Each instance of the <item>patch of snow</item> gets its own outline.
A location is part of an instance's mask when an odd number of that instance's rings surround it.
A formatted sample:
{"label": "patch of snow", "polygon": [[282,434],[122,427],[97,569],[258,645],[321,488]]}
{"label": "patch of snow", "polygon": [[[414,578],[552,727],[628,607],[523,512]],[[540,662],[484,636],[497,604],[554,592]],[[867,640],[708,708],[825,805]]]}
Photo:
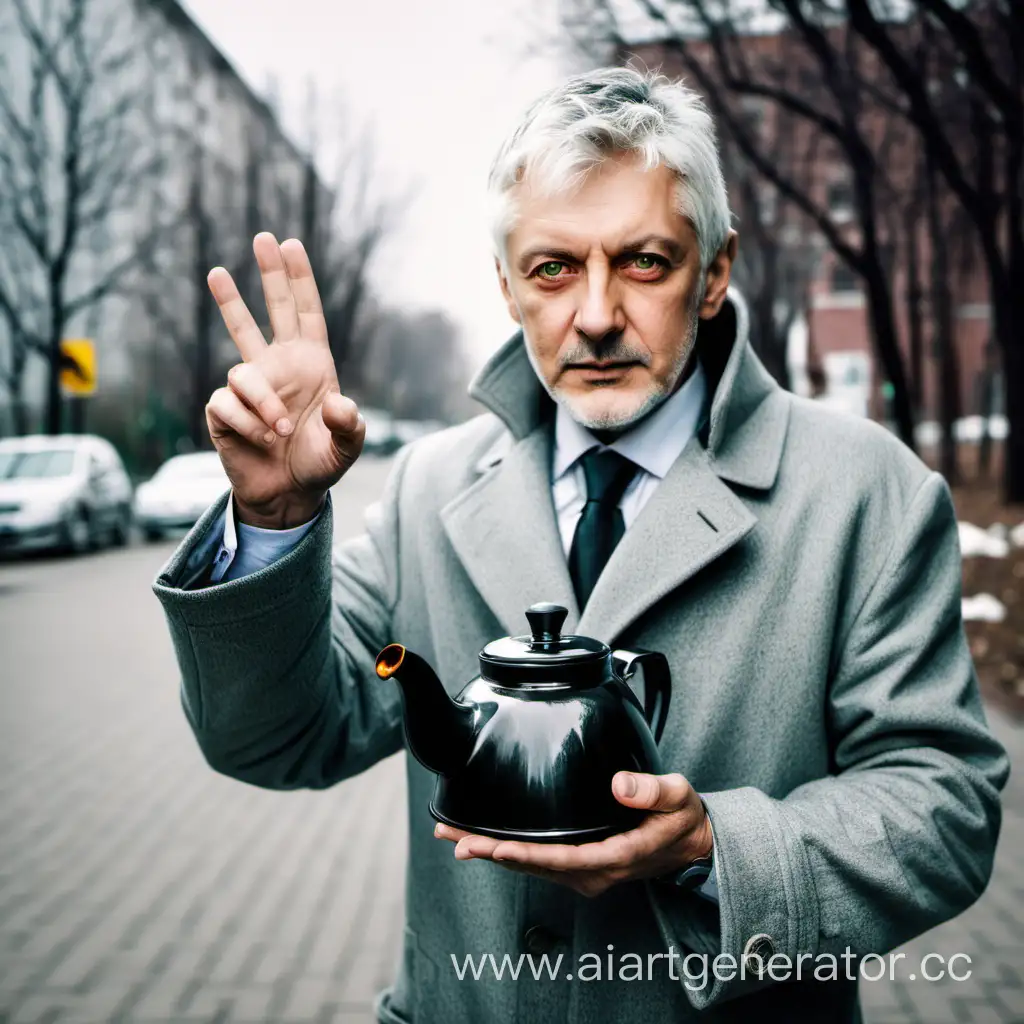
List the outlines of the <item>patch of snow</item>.
{"label": "patch of snow", "polygon": [[[987,422],[980,416],[970,416],[954,421],[953,434],[956,441],[975,443],[979,442],[986,427],[990,437],[995,440],[1005,439],[1008,434],[1008,419],[1001,415],[992,415]],[[915,425],[915,440],[920,445],[929,446],[936,445],[940,442],[943,433],[941,424],[933,420],[922,420]]]}
{"label": "patch of snow", "polygon": [[964,621],[1003,622],[1006,615],[1006,608],[996,597],[987,593],[981,593],[976,595],[962,599],[962,616]]}
{"label": "patch of snow", "polygon": [[1004,533],[997,529],[984,530],[972,524],[960,521],[958,525],[958,530],[961,553],[963,558],[978,556],[997,558],[1005,558],[1009,553],[1010,545]]}

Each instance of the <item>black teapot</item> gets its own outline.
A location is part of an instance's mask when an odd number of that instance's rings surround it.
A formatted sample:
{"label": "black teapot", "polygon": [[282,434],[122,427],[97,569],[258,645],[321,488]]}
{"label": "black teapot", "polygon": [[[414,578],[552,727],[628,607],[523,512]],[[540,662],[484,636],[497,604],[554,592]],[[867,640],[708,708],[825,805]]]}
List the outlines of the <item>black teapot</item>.
{"label": "black teapot", "polygon": [[[662,773],[657,746],[667,719],[671,678],[666,657],[657,652],[613,650],[596,639],[559,633],[568,611],[555,604],[539,603],[525,612],[533,633],[489,642],[479,654],[480,673],[452,700],[429,664],[399,644],[388,645],[376,658],[376,672],[381,679],[395,678],[401,688],[408,750],[438,777],[429,810],[435,819],[460,829],[497,838],[541,842],[578,843],[596,841],[636,826],[646,813],[620,804],[611,792],[611,780],[618,770]],[[644,672],[644,706],[626,683],[640,666]]]}

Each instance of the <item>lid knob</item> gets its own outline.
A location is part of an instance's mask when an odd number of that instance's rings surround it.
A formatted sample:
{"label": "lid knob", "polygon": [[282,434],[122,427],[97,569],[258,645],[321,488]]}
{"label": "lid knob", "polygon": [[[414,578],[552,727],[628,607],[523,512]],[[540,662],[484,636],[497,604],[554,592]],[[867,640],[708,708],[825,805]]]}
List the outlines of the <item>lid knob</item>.
{"label": "lid knob", "polygon": [[558,641],[560,637],[560,631],[568,612],[567,608],[550,602],[541,602],[533,605],[525,612],[531,628],[533,643],[538,644],[545,644]]}

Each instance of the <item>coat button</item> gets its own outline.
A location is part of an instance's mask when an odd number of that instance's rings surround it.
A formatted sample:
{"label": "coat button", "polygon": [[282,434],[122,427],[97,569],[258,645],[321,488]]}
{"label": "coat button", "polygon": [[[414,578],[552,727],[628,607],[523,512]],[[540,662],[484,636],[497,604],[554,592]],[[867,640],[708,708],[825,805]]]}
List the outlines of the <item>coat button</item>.
{"label": "coat button", "polygon": [[524,945],[528,953],[539,954],[551,952],[559,942],[559,937],[544,926],[536,925],[527,929],[523,937]]}
{"label": "coat button", "polygon": [[756,977],[760,978],[764,975],[769,961],[776,951],[771,936],[764,933],[760,933],[753,936],[747,941],[742,954],[743,960],[747,962],[747,969]]}

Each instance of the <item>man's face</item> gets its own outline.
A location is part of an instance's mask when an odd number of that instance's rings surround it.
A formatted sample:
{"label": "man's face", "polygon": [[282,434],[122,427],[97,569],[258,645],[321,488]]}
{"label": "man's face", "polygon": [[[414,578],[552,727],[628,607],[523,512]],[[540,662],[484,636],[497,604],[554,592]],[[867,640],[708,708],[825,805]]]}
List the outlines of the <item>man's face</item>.
{"label": "man's face", "polygon": [[699,318],[714,317],[724,299],[735,249],[735,234],[706,273],[701,273],[699,248],[693,226],[676,211],[677,176],[663,165],[646,172],[631,154],[611,157],[590,172],[582,189],[570,196],[544,196],[531,191],[528,179],[514,187],[519,217],[507,240],[507,276],[498,261],[499,280],[512,318],[522,326],[533,367],[552,398],[564,404],[574,419],[592,429],[616,430],[629,426],[654,408],[684,380]]}

